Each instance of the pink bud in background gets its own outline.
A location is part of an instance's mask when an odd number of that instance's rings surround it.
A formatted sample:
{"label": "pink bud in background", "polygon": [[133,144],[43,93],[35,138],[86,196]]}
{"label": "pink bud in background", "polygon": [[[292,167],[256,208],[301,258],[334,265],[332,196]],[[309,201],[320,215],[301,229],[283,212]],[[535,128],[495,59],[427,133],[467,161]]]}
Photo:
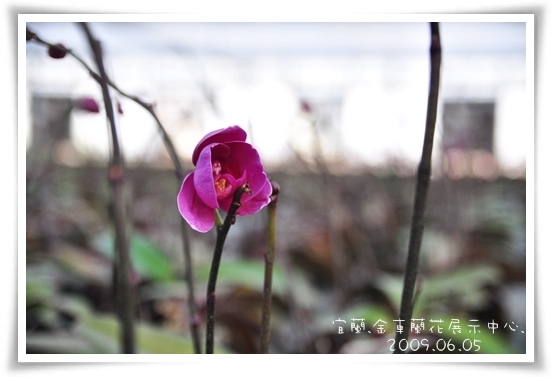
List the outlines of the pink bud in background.
{"label": "pink bud in background", "polygon": [[75,107],[78,109],[86,111],[92,113],[99,113],[99,108],[98,104],[93,98],[89,97],[85,97],[76,101]]}
{"label": "pink bud in background", "polygon": [[305,100],[301,100],[300,103],[300,109],[305,113],[311,113],[312,111],[312,109],[309,103]]}
{"label": "pink bud in background", "polygon": [[63,45],[59,43],[58,44],[51,46],[48,50],[48,55],[52,58],[57,59],[61,59],[65,57],[66,55],[66,51]]}

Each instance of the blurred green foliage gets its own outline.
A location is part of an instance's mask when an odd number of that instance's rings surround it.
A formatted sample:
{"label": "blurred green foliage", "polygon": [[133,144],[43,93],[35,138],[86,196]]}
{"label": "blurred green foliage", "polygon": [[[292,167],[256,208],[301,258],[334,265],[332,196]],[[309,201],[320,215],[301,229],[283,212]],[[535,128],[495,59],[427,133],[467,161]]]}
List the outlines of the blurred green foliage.
{"label": "blurred green foliage", "polygon": [[[133,234],[130,238],[130,253],[132,266],[140,276],[148,279],[162,281],[168,281],[174,279],[174,268],[167,256],[162,250],[150,242],[143,236],[139,234]],[[111,232],[106,232],[97,236],[92,242],[96,249],[113,261],[114,255],[114,238]]]}
{"label": "blurred green foliage", "polygon": [[[271,353],[389,353],[399,309],[413,185],[409,178],[362,176],[339,177],[334,190],[339,206],[339,221],[328,222],[324,206],[327,193],[319,189],[320,176],[314,174],[294,175],[272,172],[272,176],[284,189],[278,205],[278,242],[273,280]],[[448,181],[444,179],[433,183],[428,209],[414,313],[414,318],[425,318],[425,328],[411,334],[410,339],[425,339],[436,353],[464,353],[475,338],[481,350],[470,349],[471,353],[524,353],[526,348],[521,333],[506,332],[504,324],[513,320],[522,326],[524,306],[511,311],[510,287],[523,286],[526,280],[524,182],[510,180],[482,181]],[[95,168],[76,169],[57,166],[50,185],[38,185],[30,169],[27,196],[27,246],[26,291],[27,353],[118,353],[120,349],[113,280],[113,236],[110,232],[105,190],[87,191],[86,176],[101,176]],[[138,353],[192,353],[178,214],[172,197],[165,192],[174,184],[172,174],[141,168],[132,172],[135,190],[131,201],[136,209],[130,242],[137,319],[136,336]],[[264,273],[265,231],[265,213],[254,216],[239,218],[231,231],[222,260],[217,285],[217,353],[257,353]],[[193,233],[191,239],[200,330],[204,332],[205,292],[214,242],[213,235]],[[352,318],[365,320],[366,331],[355,333],[346,328],[343,334],[338,334],[335,319],[346,319],[348,327]],[[441,334],[429,331],[429,319],[443,319]],[[479,320],[480,332],[472,335],[468,326],[474,318]],[[461,321],[462,332],[454,331],[449,325],[452,319]],[[379,320],[386,323],[386,332],[379,334],[374,326]],[[492,333],[486,324],[494,319],[500,326]]]}

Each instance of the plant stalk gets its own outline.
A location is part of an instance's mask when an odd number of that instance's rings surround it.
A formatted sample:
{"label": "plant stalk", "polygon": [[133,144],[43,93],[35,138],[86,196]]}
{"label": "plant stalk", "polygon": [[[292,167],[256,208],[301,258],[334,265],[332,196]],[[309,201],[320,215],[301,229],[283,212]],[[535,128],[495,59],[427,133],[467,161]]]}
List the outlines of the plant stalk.
{"label": "plant stalk", "polygon": [[276,213],[279,190],[279,186],[274,182],[272,182],[272,189],[271,202],[267,205],[268,219],[267,233],[268,237],[268,245],[265,257],[265,270],[262,307],[261,324],[260,353],[269,354],[270,328],[271,312],[272,290],[272,283],[273,267],[275,256],[276,238],[277,226]]}
{"label": "plant stalk", "polygon": [[413,300],[418,270],[419,257],[424,228],[424,218],[431,171],[431,159],[435,127],[437,115],[438,97],[440,81],[441,53],[441,43],[438,23],[431,22],[430,27],[431,33],[430,56],[430,79],[426,121],[423,149],[420,163],[418,167],[411,227],[406,268],[405,273],[399,318],[404,324],[402,330],[396,332],[395,342],[397,346],[394,353],[404,353],[399,346],[401,340],[408,339],[414,302]]}
{"label": "plant stalk", "polygon": [[217,236],[211,268],[208,283],[206,301],[207,324],[206,333],[206,354],[213,354],[214,350],[214,333],[215,311],[215,302],[216,298],[215,294],[216,284],[223,248],[226,238],[230,228],[235,222],[235,218],[237,210],[241,206],[240,202],[241,198],[244,193],[251,195],[252,193],[248,186],[248,182],[235,190],[232,203],[229,209],[225,219],[221,227],[217,227]]}
{"label": "plant stalk", "polygon": [[95,39],[86,23],[81,23],[90,45],[99,73],[99,82],[101,86],[111,136],[112,152],[108,174],[113,196],[113,208],[115,231],[116,269],[118,286],[117,299],[118,312],[121,323],[121,344],[122,352],[126,354],[135,353],[135,335],[133,305],[134,307],[133,293],[130,278],[130,271],[131,267],[127,223],[126,201],[124,194],[124,162],[118,136],[113,106],[109,92],[109,86],[103,60],[101,45],[99,41]]}
{"label": "plant stalk", "polygon": [[[117,86],[106,75],[102,78],[81,58],[70,49],[64,47],[56,46],[72,56],[83,65],[90,75],[101,85],[102,80],[123,96],[133,101],[148,111],[156,122],[162,137],[164,144],[174,165],[176,178],[179,183],[183,182],[185,175],[185,169],[179,158],[173,143],[161,122],[155,112],[153,105],[145,102],[139,98],[125,92]],[[184,273],[184,278],[186,282],[188,293],[188,310],[190,321],[190,331],[194,347],[195,353],[201,353],[196,303],[194,291],[194,280],[192,266],[191,249],[189,239],[189,226],[182,218],[181,223],[181,233],[182,237],[185,266]],[[49,47],[53,47],[54,45],[42,39],[34,33],[31,33],[32,37],[30,39]]]}

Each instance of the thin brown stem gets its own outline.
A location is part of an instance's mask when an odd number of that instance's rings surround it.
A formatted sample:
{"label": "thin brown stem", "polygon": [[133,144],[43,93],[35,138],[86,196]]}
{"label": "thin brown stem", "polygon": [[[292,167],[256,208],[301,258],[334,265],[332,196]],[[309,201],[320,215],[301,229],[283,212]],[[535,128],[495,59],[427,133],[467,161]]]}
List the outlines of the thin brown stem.
{"label": "thin brown stem", "polygon": [[395,342],[397,346],[394,353],[404,353],[400,349],[399,344],[401,340],[408,339],[414,300],[413,299],[418,269],[419,257],[424,228],[424,219],[427,196],[430,182],[431,168],[431,158],[437,113],[441,59],[441,44],[438,23],[430,23],[431,34],[430,57],[431,63],[429,92],[423,149],[420,163],[418,167],[411,227],[406,268],[404,280],[399,319],[403,321],[402,330],[396,332]]}
{"label": "thin brown stem", "polygon": [[[195,295],[194,280],[192,264],[191,248],[189,240],[190,227],[182,217],[180,226],[182,238],[185,267],[184,274],[184,278],[186,282],[188,297],[188,313],[190,320],[190,332],[194,347],[194,353],[201,353],[198,319]],[[185,175],[185,169],[179,158],[173,143],[157,115],[152,104],[147,103],[135,96],[130,95],[123,91],[113,83],[110,82],[111,87],[125,97],[130,99],[148,111],[157,123],[158,128],[161,133],[163,141],[173,163],[175,170],[175,176],[179,183],[183,182]]]}
{"label": "thin brown stem", "polygon": [[267,223],[268,245],[265,257],[265,269],[261,323],[260,352],[263,353],[269,353],[270,329],[271,312],[272,290],[272,282],[273,268],[275,256],[276,238],[277,227],[276,214],[277,205],[279,190],[279,185],[272,181],[272,190],[271,201],[268,207],[268,219]]}
{"label": "thin brown stem", "polygon": [[177,154],[176,149],[169,136],[154,110],[154,106],[153,105],[142,100],[139,97],[128,94],[120,88],[105,75],[105,77],[101,77],[80,57],[70,49],[63,46],[55,45],[42,39],[37,35],[33,33],[31,40],[35,41],[49,47],[53,47],[64,51],[72,56],[81,63],[93,79],[94,78],[101,86],[101,80],[103,80],[111,87],[124,97],[125,97],[135,102],[149,112],[156,122],[159,129],[162,135],[163,141],[168,152],[175,167],[177,179],[181,182],[185,178],[185,170]]}
{"label": "thin brown stem", "polygon": [[135,340],[133,306],[133,293],[130,280],[130,257],[127,224],[126,202],[124,194],[124,162],[118,136],[114,113],[104,66],[101,45],[99,41],[95,39],[86,23],[81,23],[90,45],[98,70],[107,117],[109,121],[111,140],[113,149],[109,169],[109,180],[112,189],[115,230],[116,270],[117,271],[118,291],[117,298],[121,325],[122,353],[135,353]]}
{"label": "thin brown stem", "polygon": [[[156,122],[162,137],[163,141],[175,168],[175,177],[180,184],[185,178],[185,169],[179,158],[173,143],[157,115],[152,104],[147,103],[139,98],[125,92],[121,89],[105,75],[102,79],[86,62],[71,50],[63,46],[55,45],[44,40],[34,33],[28,31],[29,39],[49,47],[50,48],[54,47],[64,51],[72,56],[83,65],[90,75],[94,79],[101,84],[102,80],[123,96],[135,102],[149,112]],[[188,312],[190,320],[190,331],[194,347],[195,353],[201,353],[196,301],[195,297],[194,280],[192,265],[191,249],[189,239],[190,228],[183,218],[181,220],[181,231],[185,265],[184,278],[186,282],[188,293]]]}

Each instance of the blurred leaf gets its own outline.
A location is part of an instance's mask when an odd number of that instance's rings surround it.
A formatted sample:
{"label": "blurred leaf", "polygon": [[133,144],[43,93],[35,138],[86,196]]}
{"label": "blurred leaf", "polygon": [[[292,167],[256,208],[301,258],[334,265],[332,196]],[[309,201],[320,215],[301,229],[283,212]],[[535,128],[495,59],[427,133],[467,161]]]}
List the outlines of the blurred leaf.
{"label": "blurred leaf", "polygon": [[79,278],[95,284],[111,284],[111,263],[105,258],[89,251],[67,243],[61,243],[55,251],[55,258],[65,270],[75,275]]}
{"label": "blurred leaf", "polygon": [[65,294],[57,300],[55,305],[56,309],[61,310],[73,316],[79,320],[92,315],[92,308],[90,303],[83,297],[79,295]]}
{"label": "blurred leaf", "polygon": [[[56,292],[53,284],[50,278],[40,275],[35,275],[27,274],[26,317],[28,328],[30,338],[34,352],[40,352],[46,346],[47,342],[41,336],[45,334],[40,332],[35,334],[31,332],[37,328],[42,328],[46,327],[50,331],[54,331],[54,329],[66,328],[68,322],[68,318],[82,318],[89,314],[91,310],[88,303],[80,296]],[[60,336],[64,334],[53,333],[48,336]],[[59,344],[59,348],[63,348],[63,344]],[[67,352],[71,352],[69,348]]]}
{"label": "blurred leaf", "polygon": [[513,193],[505,187],[501,188],[482,196],[475,201],[466,209],[464,213],[466,228],[486,242],[494,257],[504,263],[519,264],[526,263],[526,217],[525,204],[516,200],[511,200]]}
{"label": "blurred leaf", "polygon": [[119,325],[116,319],[110,316],[89,316],[82,321],[74,330],[74,333],[78,336],[86,340],[90,347],[93,353],[104,354],[120,353],[121,349],[118,339],[119,339]]}
{"label": "blurred leaf", "polygon": [[142,286],[140,289],[139,299],[142,301],[157,300],[163,300],[173,298],[178,298],[185,299],[187,296],[187,287],[185,282],[180,280],[175,280],[171,281],[163,281],[155,282]]}
{"label": "blurred leaf", "polygon": [[[138,324],[136,327],[136,340],[139,353],[160,354],[188,354],[193,353],[193,345],[191,339],[170,332],[159,328],[144,324]],[[118,353],[120,349],[118,343],[119,335],[119,323],[113,316],[90,316],[79,325],[78,333],[96,346],[96,349],[102,349],[107,352],[112,353]],[[225,353],[225,350],[216,349],[216,353]]]}
{"label": "blurred leaf", "polygon": [[27,308],[26,314],[27,318],[26,317],[27,321],[32,320],[35,325],[42,327],[46,327],[51,329],[59,327],[60,323],[58,313],[56,310],[49,306],[43,305]]}
{"label": "blurred leaf", "polygon": [[93,350],[87,341],[70,334],[64,333],[32,333],[26,335],[26,353],[41,353],[72,354],[93,353]]}
{"label": "blurred leaf", "polygon": [[403,286],[403,275],[394,275],[386,273],[379,273],[374,285],[381,290],[390,301],[395,308],[399,308],[400,306],[402,292]]}
{"label": "blurred leaf", "polygon": [[[159,280],[164,281],[173,279],[174,274],[174,269],[168,257],[164,254],[162,250],[151,243],[144,237],[138,234],[133,234],[130,240],[130,248],[132,267],[142,276],[154,280]],[[94,244],[99,251],[111,259],[114,257],[114,239],[112,233],[104,233],[95,239]]]}
{"label": "blurred leaf", "polygon": [[167,256],[158,248],[148,241],[143,237],[137,235],[132,237],[131,242],[132,262],[138,272],[142,275],[155,280],[170,280],[173,278],[174,272],[172,265]]}
{"label": "blurred leaf", "polygon": [[386,309],[381,306],[377,305],[362,305],[360,306],[353,307],[345,311],[343,318],[350,319],[354,318],[357,319],[364,319],[367,326],[373,326],[377,321],[382,320],[386,322],[386,328],[389,328],[389,326],[393,325],[393,317]]}
{"label": "blurred leaf", "polygon": [[27,307],[28,307],[34,304],[47,303],[55,296],[55,290],[51,281],[51,279],[41,275],[32,275],[31,271],[27,271],[26,278],[26,303]]}
{"label": "blurred leaf", "polygon": [[487,299],[487,293],[483,289],[487,284],[498,284],[501,278],[500,272],[496,267],[488,266],[469,266],[445,273],[439,275],[427,277],[421,281],[421,289],[414,310],[414,315],[427,315],[431,309],[438,308],[441,304],[451,300],[457,303],[467,309],[475,309],[483,305]]}
{"label": "blurred leaf", "polygon": [[[265,267],[263,262],[239,260],[221,261],[217,280],[217,284],[226,285],[238,285],[258,291],[262,291],[264,283],[264,271]],[[273,270],[272,293],[282,294],[284,290],[284,281],[283,274],[280,268],[275,265]],[[210,265],[203,265],[196,269],[196,278],[198,282],[207,283],[210,270]]]}
{"label": "blurred leaf", "polygon": [[142,325],[138,327],[137,336],[137,343],[142,352],[156,354],[161,354],[182,353],[189,354],[194,353],[193,346],[191,339],[176,335],[167,331],[158,329],[151,326]]}

